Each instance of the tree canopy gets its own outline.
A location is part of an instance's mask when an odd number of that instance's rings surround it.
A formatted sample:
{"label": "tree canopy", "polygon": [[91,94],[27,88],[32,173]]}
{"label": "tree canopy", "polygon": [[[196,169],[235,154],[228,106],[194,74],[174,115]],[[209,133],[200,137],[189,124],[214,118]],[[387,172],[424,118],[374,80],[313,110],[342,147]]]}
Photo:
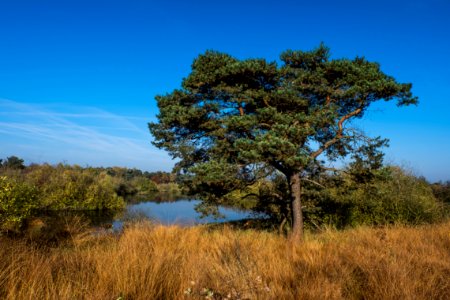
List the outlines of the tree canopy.
{"label": "tree canopy", "polygon": [[24,160],[19,158],[15,156],[10,156],[5,159],[6,160],[0,159],[0,167],[15,169],[25,169]]}
{"label": "tree canopy", "polygon": [[329,49],[324,44],[310,51],[285,51],[280,55],[281,63],[269,62],[264,59],[237,59],[227,54],[214,51],[206,51],[194,60],[191,73],[182,81],[181,88],[156,98],[159,107],[158,122],[149,124],[150,131],[155,136],[154,145],[166,150],[179,161],[175,167],[182,173],[188,175],[190,190],[202,194],[220,196],[276,172],[284,174],[290,189],[290,199],[285,199],[291,206],[293,225],[293,238],[301,239],[303,227],[301,203],[301,181],[311,172],[321,167],[323,163],[322,157],[332,160],[349,155],[361,148],[361,144],[382,144],[379,139],[372,140],[350,126],[351,120],[363,117],[369,106],[376,101],[396,101],[398,106],[416,104],[418,99],[411,94],[411,84],[398,82],[392,77],[382,72],[378,63],[371,62],[362,57],[351,59],[331,59]]}

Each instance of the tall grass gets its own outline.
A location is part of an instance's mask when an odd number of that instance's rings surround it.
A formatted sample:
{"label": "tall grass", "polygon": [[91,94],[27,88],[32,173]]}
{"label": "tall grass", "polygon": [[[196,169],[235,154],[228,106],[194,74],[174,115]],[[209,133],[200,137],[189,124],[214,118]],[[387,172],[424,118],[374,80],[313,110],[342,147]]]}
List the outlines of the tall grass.
{"label": "tall grass", "polygon": [[234,299],[450,299],[450,223],[417,227],[361,228],[338,232],[330,230],[319,234],[307,235],[304,244],[294,245],[283,237],[268,232],[235,230],[228,227],[213,230],[207,227],[194,227],[190,228],[155,226],[148,223],[138,223],[128,228],[120,235],[73,235],[71,244],[62,244],[56,248],[38,247],[28,242],[4,239],[0,240],[0,299]]}

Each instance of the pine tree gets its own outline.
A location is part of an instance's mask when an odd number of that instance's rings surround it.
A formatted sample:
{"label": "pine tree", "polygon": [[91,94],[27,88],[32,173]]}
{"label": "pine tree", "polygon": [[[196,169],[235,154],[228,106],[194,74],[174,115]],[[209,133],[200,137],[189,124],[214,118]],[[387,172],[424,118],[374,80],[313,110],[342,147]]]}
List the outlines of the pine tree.
{"label": "pine tree", "polygon": [[282,65],[262,59],[250,59],[240,60],[224,53],[209,51],[198,56],[192,64],[192,72],[183,80],[181,88],[156,98],[159,109],[158,122],[149,124],[150,131],[155,136],[154,145],[166,150],[179,161],[175,167],[189,177],[189,188],[213,201],[218,201],[222,195],[252,183],[274,171],[283,174],[290,188],[290,199],[284,199],[291,205],[292,221],[292,239],[301,241],[303,229],[301,194],[302,179],[312,170],[317,170],[323,163],[322,156],[332,160],[352,154],[368,137],[348,126],[353,119],[361,118],[372,103],[382,100],[387,101],[396,100],[398,106],[416,104],[418,99],[411,94],[411,84],[398,83],[394,78],[383,73],[378,64],[359,57],[352,59],[330,59],[329,49],[324,44],[311,51],[286,51],[281,54]]}

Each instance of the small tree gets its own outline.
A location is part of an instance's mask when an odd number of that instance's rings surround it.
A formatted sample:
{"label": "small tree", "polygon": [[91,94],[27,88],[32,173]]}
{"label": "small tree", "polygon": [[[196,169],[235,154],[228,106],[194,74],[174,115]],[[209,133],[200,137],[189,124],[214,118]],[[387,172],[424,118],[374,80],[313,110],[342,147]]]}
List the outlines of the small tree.
{"label": "small tree", "polygon": [[361,118],[372,103],[381,100],[397,100],[398,106],[415,104],[418,99],[411,94],[411,84],[402,84],[382,72],[378,64],[359,57],[352,59],[330,59],[328,48],[321,44],[317,49],[306,52],[289,50],[281,54],[282,65],[262,59],[239,60],[227,54],[212,51],[208,51],[194,60],[191,73],[182,81],[182,87],[166,95],[156,97],[160,112],[158,116],[159,122],[148,125],[155,138],[154,145],[167,151],[175,158],[180,159],[175,168],[189,176],[189,188],[215,202],[223,195],[231,191],[253,183],[259,178],[268,176],[273,172],[282,173],[286,179],[290,190],[290,198],[279,202],[282,206],[286,200],[290,203],[292,218],[292,237],[296,240],[302,239],[303,223],[301,196],[301,182],[309,173],[322,165],[321,155],[331,160],[348,155],[368,139],[359,132],[347,126],[353,118]]}

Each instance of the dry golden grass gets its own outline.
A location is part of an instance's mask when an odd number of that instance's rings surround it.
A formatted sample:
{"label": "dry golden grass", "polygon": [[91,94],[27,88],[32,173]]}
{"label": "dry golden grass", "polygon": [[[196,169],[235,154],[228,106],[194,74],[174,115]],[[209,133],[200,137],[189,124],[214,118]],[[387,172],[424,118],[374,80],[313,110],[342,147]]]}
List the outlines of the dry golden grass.
{"label": "dry golden grass", "polygon": [[122,235],[97,237],[84,235],[80,238],[75,237],[71,246],[61,246],[57,248],[37,248],[21,241],[0,240],[0,299],[206,299],[358,299],[450,299],[450,223],[439,224],[413,228],[399,227],[377,229],[362,228],[339,232],[330,231],[307,236],[304,244],[294,245],[284,238],[271,233],[252,231],[241,231],[228,228],[210,230],[205,227],[188,228],[156,226],[140,223],[126,229]]}

